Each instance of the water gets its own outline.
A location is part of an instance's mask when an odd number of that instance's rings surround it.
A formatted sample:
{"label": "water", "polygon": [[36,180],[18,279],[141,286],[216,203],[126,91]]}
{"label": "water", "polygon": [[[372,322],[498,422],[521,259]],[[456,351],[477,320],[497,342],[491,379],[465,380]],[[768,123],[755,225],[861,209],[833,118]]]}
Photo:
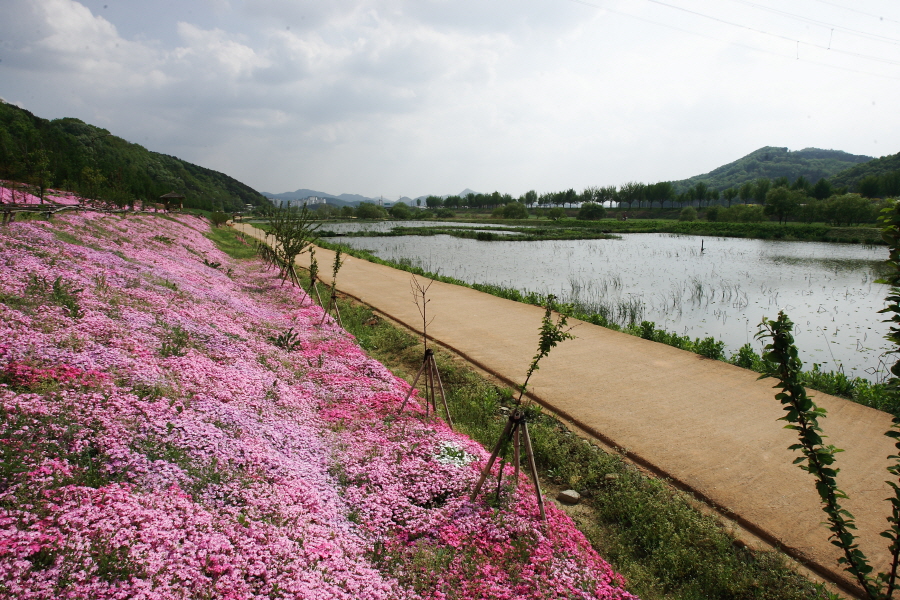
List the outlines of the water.
{"label": "water", "polygon": [[701,253],[701,237],[666,234],[627,234],[620,240],[593,240],[522,242],[486,242],[442,236],[416,236],[381,238],[336,238],[332,240],[370,251],[384,259],[407,261],[424,269],[471,283],[488,283],[544,293],[553,293],[565,301],[578,301],[620,323],[654,321],[657,327],[693,337],[712,336],[725,342],[729,354],[748,342],[759,348],[761,343],[753,339],[763,316],[773,319],[783,309],[795,324],[795,339],[806,368],[817,362],[825,370],[842,370],[849,376],[862,376],[877,382],[884,374],[884,353],[891,348],[884,337],[889,327],[876,312],[886,306],[887,286],[873,282],[882,274],[888,253],[887,247],[704,237]]}
{"label": "water", "polygon": [[323,222],[320,230],[341,234],[356,232],[388,232],[395,227],[451,227],[471,229],[502,228],[514,227],[510,225],[463,222],[431,221],[398,221],[391,220],[387,221],[369,221],[361,222],[355,221]]}

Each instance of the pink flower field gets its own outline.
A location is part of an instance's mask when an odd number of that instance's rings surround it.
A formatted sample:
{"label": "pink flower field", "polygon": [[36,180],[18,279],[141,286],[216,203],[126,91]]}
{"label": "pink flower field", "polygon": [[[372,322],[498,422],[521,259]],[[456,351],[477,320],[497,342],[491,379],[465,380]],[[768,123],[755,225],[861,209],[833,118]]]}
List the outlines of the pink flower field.
{"label": "pink flower field", "polygon": [[631,598],[621,577],[596,553],[562,510],[549,505],[547,523],[540,522],[532,490],[523,474],[518,490],[497,502],[467,497],[488,454],[481,446],[414,408],[396,414],[409,386],[360,350],[353,337],[323,315],[301,290],[284,285],[258,261],[233,261],[204,236],[209,224],[197,217],[144,215],[122,218],[87,212],[10,224],[0,229],[0,598],[225,598],[394,599]]}

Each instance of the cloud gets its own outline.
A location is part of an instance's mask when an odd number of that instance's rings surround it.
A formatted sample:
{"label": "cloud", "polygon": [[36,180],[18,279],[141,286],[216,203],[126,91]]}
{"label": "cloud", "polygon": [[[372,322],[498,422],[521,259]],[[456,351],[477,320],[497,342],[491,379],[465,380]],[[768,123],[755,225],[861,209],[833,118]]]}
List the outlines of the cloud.
{"label": "cloud", "polygon": [[[2,95],[44,117],[75,116],[103,126],[131,141],[228,173],[260,189],[277,192],[300,187],[386,196],[454,192],[464,187],[520,193],[532,187],[540,190],[690,176],[734,159],[762,145],[823,145],[860,153],[873,146],[868,138],[893,139],[900,130],[889,108],[897,86],[794,59],[790,42],[761,40],[759,33],[731,28],[646,3],[606,0],[602,9],[579,3],[538,0],[335,0],[331,3],[309,0],[183,0],[164,10],[150,3],[104,5],[101,0],[5,0],[0,16]],[[766,28],[766,20],[753,12],[729,15],[719,2],[692,0],[696,9]],[[815,42],[819,33],[794,30],[782,23],[772,30]],[[823,50],[815,60],[831,60]]]}

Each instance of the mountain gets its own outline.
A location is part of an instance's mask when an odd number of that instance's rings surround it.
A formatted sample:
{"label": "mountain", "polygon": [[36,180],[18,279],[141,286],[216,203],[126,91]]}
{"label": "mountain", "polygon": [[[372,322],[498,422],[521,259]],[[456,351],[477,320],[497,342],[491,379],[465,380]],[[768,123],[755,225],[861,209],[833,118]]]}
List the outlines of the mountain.
{"label": "mountain", "polygon": [[872,157],[851,154],[841,151],[810,148],[791,152],[785,147],[763,147],[738,160],[720,167],[708,173],[672,182],[678,194],[702,181],[710,187],[722,190],[732,187],[738,187],[744,183],[754,181],[760,177],[773,179],[784,176],[792,182],[802,175],[813,184],[821,178],[829,178],[851,167],[871,161]]}
{"label": "mountain", "polygon": [[832,176],[829,180],[834,187],[841,187],[845,186],[852,190],[855,190],[859,181],[868,176],[874,176],[880,178],[900,172],[900,153],[882,157],[851,167]]}
{"label": "mountain", "polygon": [[132,198],[154,200],[169,192],[177,192],[185,196],[184,207],[214,210],[242,210],[246,204],[262,205],[266,200],[259,192],[225,174],[184,161],[175,157],[154,152],[115,136],[108,131],[74,118],[47,120],[0,100],[0,178],[74,190],[86,195],[116,202],[127,202]]}
{"label": "mountain", "polygon": [[[348,206],[356,206],[363,202],[378,203],[379,199],[375,198],[371,198],[356,194],[341,194],[337,196],[323,192],[309,189],[302,188],[291,192],[287,192],[276,194],[263,192],[263,195],[271,200],[285,201],[302,200],[311,197],[325,198],[328,204],[339,207]],[[385,200],[384,205],[391,205]]]}

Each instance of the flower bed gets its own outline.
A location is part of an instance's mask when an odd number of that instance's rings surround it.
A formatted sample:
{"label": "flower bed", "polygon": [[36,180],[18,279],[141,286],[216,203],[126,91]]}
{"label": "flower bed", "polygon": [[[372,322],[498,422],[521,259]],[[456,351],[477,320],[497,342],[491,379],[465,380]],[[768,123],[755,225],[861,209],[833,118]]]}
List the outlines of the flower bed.
{"label": "flower bed", "polygon": [[112,217],[83,212],[43,221],[16,222],[0,230],[0,595],[20,598],[630,598],[622,582],[561,511],[549,505],[547,523],[541,523],[528,481],[470,503],[467,494],[488,455],[482,447],[415,408],[396,414],[409,386],[363,353],[351,336],[323,316],[301,291],[282,284],[257,261],[233,262],[205,237],[206,222],[189,216]]}

